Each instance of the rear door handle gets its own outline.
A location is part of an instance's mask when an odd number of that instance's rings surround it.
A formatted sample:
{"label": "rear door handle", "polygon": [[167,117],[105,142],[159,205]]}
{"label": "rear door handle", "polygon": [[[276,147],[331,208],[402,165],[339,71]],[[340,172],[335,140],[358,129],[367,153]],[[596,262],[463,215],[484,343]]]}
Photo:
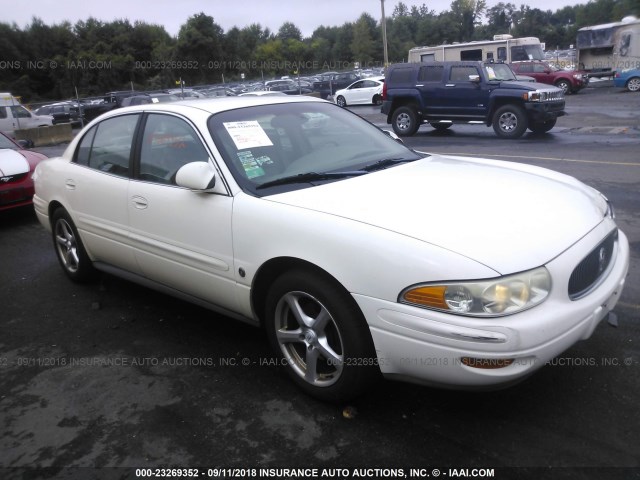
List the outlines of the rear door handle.
{"label": "rear door handle", "polygon": [[65,183],[65,187],[70,190],[75,190],[76,188],[76,184],[74,180],[72,179],[66,179]]}

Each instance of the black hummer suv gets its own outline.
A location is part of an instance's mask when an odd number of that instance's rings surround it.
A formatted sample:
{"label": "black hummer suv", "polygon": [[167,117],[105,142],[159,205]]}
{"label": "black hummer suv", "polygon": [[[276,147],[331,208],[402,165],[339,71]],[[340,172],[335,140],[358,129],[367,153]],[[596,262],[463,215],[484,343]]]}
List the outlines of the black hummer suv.
{"label": "black hummer suv", "polygon": [[383,92],[382,113],[387,114],[387,123],[391,123],[396,134],[400,136],[409,136],[414,134],[422,123],[428,123],[438,130],[445,130],[455,123],[476,123],[492,126],[497,135],[503,138],[519,138],[528,129],[535,133],[547,132],[553,128],[558,117],[564,115],[565,101],[563,91],[556,87],[539,83],[519,82],[507,64],[463,61],[459,62],[434,62],[393,64],[387,70]]}

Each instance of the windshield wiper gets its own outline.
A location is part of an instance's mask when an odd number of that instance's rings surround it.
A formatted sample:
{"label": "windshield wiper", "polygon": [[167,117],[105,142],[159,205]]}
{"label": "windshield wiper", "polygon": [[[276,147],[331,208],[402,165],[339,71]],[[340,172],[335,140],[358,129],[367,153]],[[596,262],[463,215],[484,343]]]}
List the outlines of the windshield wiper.
{"label": "windshield wiper", "polygon": [[393,158],[386,159],[380,160],[374,163],[363,168],[364,171],[369,172],[384,169],[388,167],[402,163],[408,162],[412,162],[419,159]]}
{"label": "windshield wiper", "polygon": [[330,180],[363,175],[369,172],[365,170],[357,170],[353,171],[329,172],[318,173],[316,172],[309,172],[283,177],[266,182],[257,186],[256,189],[268,188],[274,186],[299,183],[309,183],[315,181]]}

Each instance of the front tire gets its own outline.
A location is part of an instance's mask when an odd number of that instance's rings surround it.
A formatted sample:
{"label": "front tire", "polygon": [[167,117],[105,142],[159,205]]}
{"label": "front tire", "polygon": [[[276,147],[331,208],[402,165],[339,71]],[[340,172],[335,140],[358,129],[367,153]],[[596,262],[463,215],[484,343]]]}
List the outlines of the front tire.
{"label": "front tire", "polygon": [[562,89],[565,95],[568,95],[572,93],[572,90],[571,85],[569,81],[562,79],[564,80],[560,80],[555,84],[558,88]]}
{"label": "front tire", "polygon": [[270,342],[290,378],[305,392],[323,401],[347,401],[359,395],[369,387],[379,374],[377,359],[369,328],[358,306],[345,289],[329,277],[304,270],[295,270],[286,273],[275,280],[268,294],[266,305],[265,325]]}
{"label": "front tire", "polygon": [[418,120],[418,115],[414,108],[406,106],[402,106],[393,111],[392,117],[392,126],[395,133],[400,137],[407,136],[411,136],[416,133],[419,127]]}
{"label": "front tire", "polygon": [[509,139],[515,139],[521,137],[528,127],[528,121],[524,109],[517,105],[504,105],[496,110],[494,115],[492,124],[495,132],[499,137]]}
{"label": "front tire", "polygon": [[336,100],[336,104],[341,107],[346,107],[347,105],[346,99],[342,96],[338,96]]}
{"label": "front tire", "polygon": [[64,272],[73,281],[79,283],[85,283],[95,278],[96,272],[80,238],[76,227],[67,211],[63,208],[58,208],[54,213],[52,217],[52,232],[54,247],[56,254]]}
{"label": "front tire", "polygon": [[626,86],[627,90],[631,92],[636,92],[640,91],[640,77],[634,77],[630,79],[629,79]]}

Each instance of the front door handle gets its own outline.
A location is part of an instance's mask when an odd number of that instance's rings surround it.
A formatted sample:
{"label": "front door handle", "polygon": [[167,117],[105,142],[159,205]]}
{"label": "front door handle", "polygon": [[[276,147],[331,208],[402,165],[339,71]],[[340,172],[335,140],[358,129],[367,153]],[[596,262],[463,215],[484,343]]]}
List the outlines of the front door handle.
{"label": "front door handle", "polygon": [[137,195],[132,197],[132,201],[135,208],[140,209],[146,209],[148,206],[148,201],[144,197],[138,196]]}

